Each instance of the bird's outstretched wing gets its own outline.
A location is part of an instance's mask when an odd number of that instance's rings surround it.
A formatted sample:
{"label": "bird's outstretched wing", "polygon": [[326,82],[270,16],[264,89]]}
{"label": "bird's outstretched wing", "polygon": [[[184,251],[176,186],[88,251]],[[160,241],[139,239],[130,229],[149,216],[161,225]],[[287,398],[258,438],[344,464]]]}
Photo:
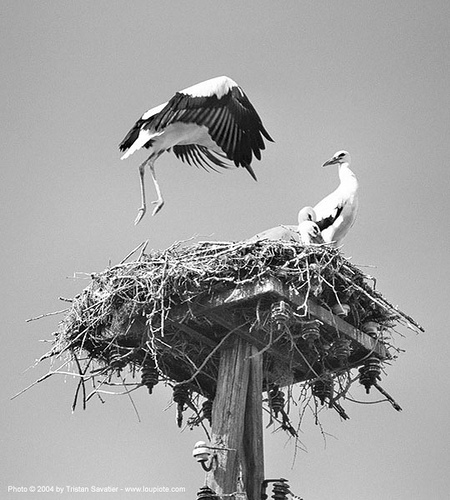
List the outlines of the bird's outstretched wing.
{"label": "bird's outstretched wing", "polygon": [[216,166],[227,169],[231,167],[226,156],[212,151],[205,147],[194,144],[188,145],[177,145],[173,147],[173,151],[176,157],[182,161],[187,163],[207,170],[211,169],[215,171],[219,171],[214,167]]}
{"label": "bird's outstretched wing", "polygon": [[176,94],[162,111],[154,117],[153,126],[157,132],[174,122],[189,123],[194,123],[199,126],[205,126],[214,142],[221,148],[228,158],[234,162],[236,166],[245,166],[250,164],[252,160],[252,153],[258,160],[262,158],[260,151],[265,149],[262,135],[268,140],[273,141],[265,129],[258,114],[240,87],[232,86],[228,92],[219,98],[214,94],[210,96],[192,96],[181,93]]}
{"label": "bird's outstretched wing", "polygon": [[[260,161],[261,151],[265,149],[264,138],[273,141],[263,125],[257,112],[241,88],[232,80],[226,77],[219,77],[198,84],[176,93],[167,103],[152,109],[145,113],[136,123],[118,147],[123,151],[129,150],[139,137],[141,130],[147,130],[153,134],[161,133],[171,125],[176,123],[193,124],[204,129],[217,146],[213,153],[218,153],[218,148],[232,162],[238,167],[242,166],[248,170],[251,175],[255,177],[250,165],[254,156]],[[193,155],[198,154],[200,149],[174,149],[175,154],[183,160],[190,159],[194,161]],[[202,159],[213,165],[221,166],[201,150]],[[152,143],[151,139],[138,147],[150,147]],[[200,140],[192,143],[202,146],[209,147]],[[185,142],[176,146],[184,146],[189,143]]]}

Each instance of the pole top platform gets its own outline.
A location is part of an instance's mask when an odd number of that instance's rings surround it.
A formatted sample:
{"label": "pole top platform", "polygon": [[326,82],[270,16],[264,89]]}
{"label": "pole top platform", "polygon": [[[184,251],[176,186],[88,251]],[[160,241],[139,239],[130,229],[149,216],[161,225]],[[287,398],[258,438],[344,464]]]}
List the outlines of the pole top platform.
{"label": "pole top platform", "polygon": [[214,396],[217,380],[219,352],[233,336],[239,335],[255,346],[264,357],[264,388],[274,384],[281,386],[339,375],[361,365],[372,355],[383,361],[393,357],[391,339],[394,327],[401,325],[418,332],[422,328],[408,316],[389,303],[374,287],[374,280],[344,258],[339,251],[326,245],[303,246],[297,243],[278,241],[254,242],[202,242],[187,246],[177,244],[164,251],[141,252],[137,260],[122,263],[91,276],[91,284],[76,298],[61,324],[50,357],[69,352],[83,363],[88,364],[93,378],[124,371],[128,366],[133,372],[151,365],[155,373],[148,379],[164,380],[173,384],[184,384],[191,390],[209,398]]}

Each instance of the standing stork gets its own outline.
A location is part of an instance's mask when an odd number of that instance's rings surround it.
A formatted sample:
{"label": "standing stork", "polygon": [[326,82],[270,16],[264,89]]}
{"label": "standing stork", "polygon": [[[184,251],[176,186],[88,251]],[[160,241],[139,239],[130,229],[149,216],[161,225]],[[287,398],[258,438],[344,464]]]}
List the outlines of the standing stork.
{"label": "standing stork", "polygon": [[232,161],[236,167],[243,166],[256,181],[251,164],[254,155],[257,159],[261,160],[261,150],[266,149],[262,135],[269,141],[273,141],[264,127],[258,114],[240,86],[227,76],[221,76],[200,83],[178,92],[167,102],[149,110],[139,119],[120,144],[119,149],[124,153],[121,159],[127,158],[136,151],[144,147],[150,150],[150,155],[139,167],[142,204],[134,223],[138,224],[146,212],[146,203],[144,182],[145,166],[149,165],[158,198],[152,216],[162,208],[164,201],[155,174],[155,162],[161,154],[172,149],[178,159],[202,168],[215,170],[215,167],[230,168]]}
{"label": "standing stork", "polygon": [[325,242],[339,246],[351,227],[354,223],[357,215],[358,205],[358,182],[355,175],[349,167],[351,160],[350,154],[345,151],[338,151],[332,158],[325,162],[322,166],[338,165],[340,183],[337,189],[322,200],[314,207],[317,219],[317,223],[320,228],[324,220],[331,221],[326,228],[322,229],[322,235]]}

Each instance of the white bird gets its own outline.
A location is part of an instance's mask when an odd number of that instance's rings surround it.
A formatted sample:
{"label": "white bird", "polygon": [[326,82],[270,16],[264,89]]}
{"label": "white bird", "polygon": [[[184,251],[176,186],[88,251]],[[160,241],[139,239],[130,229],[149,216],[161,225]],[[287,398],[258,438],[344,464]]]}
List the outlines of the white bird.
{"label": "white bird", "polygon": [[[308,206],[303,208],[299,211],[298,218],[298,226],[297,230],[300,236],[301,242],[305,245],[318,244],[325,243],[321,233],[321,230],[316,222],[316,214],[313,208]],[[324,221],[321,227],[325,228],[326,224],[326,221]]]}
{"label": "white bird", "polygon": [[326,243],[332,243],[336,246],[340,246],[342,241],[354,223],[357,215],[358,205],[358,182],[355,175],[349,167],[351,160],[349,153],[345,151],[338,151],[334,156],[323,164],[323,167],[331,165],[338,165],[340,183],[337,189],[322,200],[314,207],[317,219],[316,221],[320,229],[324,220],[328,220],[328,227],[322,229],[322,234],[323,238]]}
{"label": "white bird", "polygon": [[316,221],[316,215],[313,208],[309,206],[301,209],[298,215],[298,225],[280,225],[266,230],[254,236],[246,241],[251,243],[263,240],[272,240],[297,242],[306,245],[325,243],[321,235],[321,231],[334,221],[330,218],[322,220],[320,228]]}
{"label": "white bird", "polygon": [[227,76],[220,76],[200,83],[178,92],[169,101],[145,112],[129,132],[118,147],[124,153],[121,159],[127,158],[136,151],[144,147],[150,150],[150,156],[139,166],[142,205],[135,220],[135,224],[139,223],[146,211],[146,204],[144,182],[145,167],[149,165],[158,197],[153,215],[161,209],[164,203],[159,185],[156,180],[154,163],[162,153],[172,150],[178,159],[205,169],[218,167],[231,168],[233,162],[236,167],[243,166],[256,181],[251,164],[254,155],[260,161],[262,151],[265,147],[263,136],[269,141],[273,141],[264,127],[258,114],[240,86]]}
{"label": "white bird", "polygon": [[255,242],[268,240],[275,241],[280,241],[301,242],[300,238],[300,234],[298,232],[298,227],[294,225],[279,225],[266,230],[259,233],[254,236],[246,241],[249,243],[255,243]]}

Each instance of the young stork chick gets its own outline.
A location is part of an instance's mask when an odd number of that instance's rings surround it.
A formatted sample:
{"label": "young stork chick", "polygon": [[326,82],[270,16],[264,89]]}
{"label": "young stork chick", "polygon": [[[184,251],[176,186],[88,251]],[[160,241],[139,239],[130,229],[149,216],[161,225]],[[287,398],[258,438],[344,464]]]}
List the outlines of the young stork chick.
{"label": "young stork chick", "polygon": [[164,152],[172,150],[178,159],[202,168],[215,170],[215,167],[230,168],[233,162],[236,167],[244,167],[256,181],[251,164],[253,156],[260,160],[262,151],[265,147],[263,137],[270,141],[271,137],[265,129],[258,114],[240,86],[230,78],[221,76],[200,83],[178,92],[169,101],[145,112],[128,133],[118,148],[124,153],[121,159],[127,158],[137,150],[144,148],[150,150],[150,156],[139,167],[142,204],[135,221],[137,225],[146,213],[146,202],[144,181],[145,167],[149,165],[158,198],[154,203],[153,216],[162,208],[164,201],[155,174],[155,162]]}
{"label": "young stork chick", "polygon": [[338,151],[334,156],[323,164],[323,167],[337,164],[340,182],[337,189],[322,200],[314,207],[317,219],[316,219],[319,229],[324,221],[328,219],[331,223],[327,227],[322,229],[322,235],[325,243],[331,243],[336,246],[340,246],[344,238],[354,223],[357,215],[358,207],[358,182],[355,175],[349,167],[351,162],[351,158],[349,153],[345,151]]}
{"label": "young stork chick", "polygon": [[300,236],[301,242],[305,245],[318,244],[325,243],[321,233],[321,230],[316,222],[316,214],[313,208],[308,206],[303,208],[299,211],[298,218],[298,226],[297,230]]}
{"label": "young stork chick", "polygon": [[[279,225],[266,230],[257,234],[246,241],[251,243],[263,240],[272,240],[296,242],[306,245],[324,243],[321,233],[321,229],[315,221],[316,216],[312,207],[303,207],[298,214],[298,225]],[[327,219],[322,222],[322,228],[326,227],[331,221]]]}

